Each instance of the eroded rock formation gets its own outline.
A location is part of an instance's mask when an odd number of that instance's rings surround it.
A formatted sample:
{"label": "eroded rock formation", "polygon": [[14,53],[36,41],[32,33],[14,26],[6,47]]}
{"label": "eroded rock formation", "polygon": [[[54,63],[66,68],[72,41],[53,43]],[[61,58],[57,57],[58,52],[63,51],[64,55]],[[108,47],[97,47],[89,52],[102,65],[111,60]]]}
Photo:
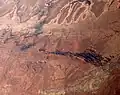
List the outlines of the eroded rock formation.
{"label": "eroded rock formation", "polygon": [[[117,8],[118,2],[117,0],[90,0],[89,3],[84,2],[84,0],[7,0],[0,0],[0,95],[120,95],[120,56],[120,39],[119,35],[120,27],[120,9]],[[74,53],[79,52],[83,52],[87,49],[91,49],[98,53],[105,58],[103,66],[96,66],[90,63],[90,61],[87,62],[84,58],[79,58],[72,56],[65,56],[53,54],[42,52],[39,50],[45,50],[49,52],[54,52],[58,51],[65,52],[70,52]],[[113,55],[115,57],[109,57]]]}

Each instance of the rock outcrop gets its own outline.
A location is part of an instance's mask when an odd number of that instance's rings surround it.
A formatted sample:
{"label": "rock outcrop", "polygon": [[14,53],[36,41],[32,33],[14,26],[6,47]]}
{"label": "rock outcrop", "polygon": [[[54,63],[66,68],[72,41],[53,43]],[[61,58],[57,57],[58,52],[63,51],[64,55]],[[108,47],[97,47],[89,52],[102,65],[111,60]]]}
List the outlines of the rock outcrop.
{"label": "rock outcrop", "polygon": [[[0,95],[120,95],[120,36],[120,10],[117,6],[119,1],[115,0],[55,0],[0,0]],[[40,50],[52,52],[57,52],[55,51],[78,53],[83,52],[88,49],[93,50],[99,54],[104,58],[104,61],[100,60],[104,63],[102,66],[97,66],[90,63],[92,62],[87,62],[84,58],[80,58],[72,56],[65,56],[53,54],[49,54],[45,52],[41,52]]]}

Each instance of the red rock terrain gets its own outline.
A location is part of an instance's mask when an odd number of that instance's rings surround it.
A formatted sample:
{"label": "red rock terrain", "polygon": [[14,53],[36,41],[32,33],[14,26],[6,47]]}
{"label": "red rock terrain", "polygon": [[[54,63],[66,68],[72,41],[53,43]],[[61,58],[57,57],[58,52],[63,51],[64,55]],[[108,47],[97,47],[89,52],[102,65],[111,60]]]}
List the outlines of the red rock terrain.
{"label": "red rock terrain", "polygon": [[[31,0],[0,0],[0,95],[120,95],[120,39],[120,15],[120,9],[117,8],[118,2],[117,0],[90,0],[91,4],[85,4],[85,2],[80,2],[80,0]],[[51,52],[55,51],[70,52],[83,52],[87,49],[92,49],[103,56],[105,58],[110,58],[110,61],[103,60],[104,66],[95,66],[90,62],[86,62],[82,57],[80,58],[72,56],[65,56],[53,54],[49,54],[39,50],[43,50]],[[113,55],[114,57],[109,57]]]}

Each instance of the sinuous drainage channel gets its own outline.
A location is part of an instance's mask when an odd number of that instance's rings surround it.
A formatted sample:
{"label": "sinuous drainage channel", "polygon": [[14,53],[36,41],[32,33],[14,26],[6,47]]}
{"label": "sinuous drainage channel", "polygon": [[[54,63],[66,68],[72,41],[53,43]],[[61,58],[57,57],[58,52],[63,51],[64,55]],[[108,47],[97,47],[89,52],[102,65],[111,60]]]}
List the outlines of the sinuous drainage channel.
{"label": "sinuous drainage channel", "polygon": [[98,66],[102,66],[106,63],[110,61],[111,61],[111,59],[115,56],[111,56],[108,58],[109,57],[104,57],[100,54],[96,53],[94,50],[88,49],[81,53],[77,53],[67,52],[57,51],[51,52],[40,49],[38,50],[41,51],[42,51],[46,53],[47,54],[52,54],[66,56],[75,57],[79,58],[83,58],[85,62],[90,63],[93,65]]}

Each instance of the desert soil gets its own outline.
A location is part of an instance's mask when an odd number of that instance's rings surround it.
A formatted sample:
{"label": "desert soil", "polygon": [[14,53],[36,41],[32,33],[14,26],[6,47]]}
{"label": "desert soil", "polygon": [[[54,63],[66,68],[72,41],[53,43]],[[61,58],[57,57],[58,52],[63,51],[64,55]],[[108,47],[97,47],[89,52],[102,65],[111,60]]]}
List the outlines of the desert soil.
{"label": "desert soil", "polygon": [[[120,95],[120,32],[120,10],[117,6],[118,4],[117,0],[90,0],[91,4],[89,5],[83,2],[72,0],[0,0],[0,95]],[[97,67],[94,65],[85,61],[83,58],[79,58],[52,54],[47,54],[44,52],[40,52],[39,49],[43,49],[47,51],[55,51],[57,50],[65,52],[69,51],[72,52],[82,52],[89,48],[94,50],[100,54],[105,57],[114,56],[109,62],[106,62],[104,66]]]}

